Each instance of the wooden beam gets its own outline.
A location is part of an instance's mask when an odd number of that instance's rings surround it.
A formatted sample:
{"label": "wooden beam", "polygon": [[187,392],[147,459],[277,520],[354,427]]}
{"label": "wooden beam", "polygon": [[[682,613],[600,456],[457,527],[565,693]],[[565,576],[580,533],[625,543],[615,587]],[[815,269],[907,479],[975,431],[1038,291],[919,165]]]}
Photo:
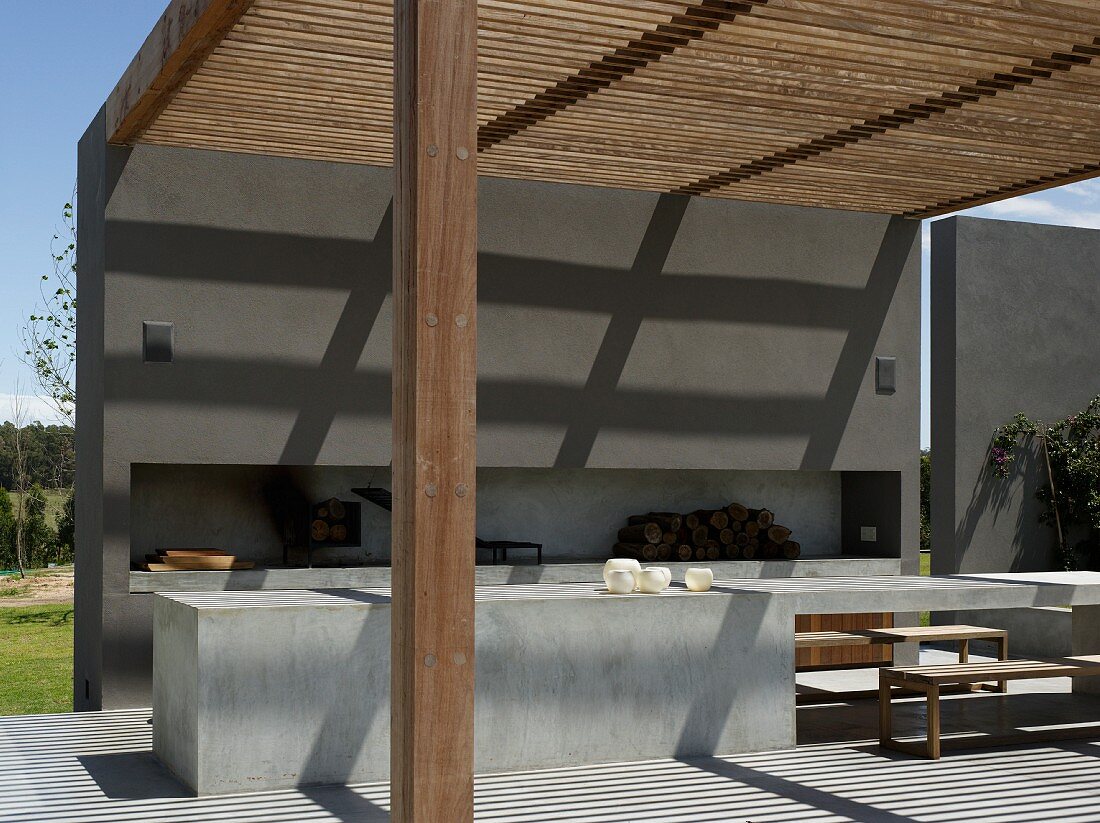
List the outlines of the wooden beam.
{"label": "wooden beam", "polygon": [[648,65],[659,60],[741,14],[750,13],[754,5],[765,5],[769,0],[700,0],[654,30],[645,32],[625,45],[604,56],[482,126],[478,133],[478,150],[483,151],[631,75]]}
{"label": "wooden beam", "polygon": [[473,819],[474,616],[477,183],[477,0],[394,0],[394,109],[395,201],[393,395],[393,548],[391,762],[392,820],[462,823]]}
{"label": "wooden beam", "polygon": [[253,0],[172,0],[143,44],[109,97],[106,106],[106,122],[108,142],[119,144],[135,143],[223,38],[252,4]]}
{"label": "wooden beam", "polygon": [[[1094,59],[1091,50],[1100,42],[1100,38],[1091,38],[1089,42],[1075,45],[1069,53],[1053,53],[1047,58],[1034,58],[1029,65],[1014,67],[1010,72],[1000,72],[910,104],[799,145],[709,176],[673,190],[674,194],[706,194],[716,190],[870,138],[880,134],[996,95],[1000,92],[1010,92],[1021,86],[1029,86],[1038,79],[1050,78],[1057,72],[1068,72],[1076,66],[1089,66]],[[905,213],[906,217],[921,217],[941,214],[967,207],[968,203],[988,202],[1009,197],[1026,189],[1033,191],[1060,184],[1065,181],[1028,181],[1008,187],[1015,193],[983,192],[948,203],[933,204],[928,209]]]}
{"label": "wooden beam", "polygon": [[1007,186],[1002,189],[961,199],[952,204],[936,206],[905,214],[908,218],[923,219],[941,216],[963,210],[1000,201],[1022,195],[1044,191],[1057,187],[1100,177],[1100,162],[1050,175],[1051,179],[1040,181],[1031,181]]}

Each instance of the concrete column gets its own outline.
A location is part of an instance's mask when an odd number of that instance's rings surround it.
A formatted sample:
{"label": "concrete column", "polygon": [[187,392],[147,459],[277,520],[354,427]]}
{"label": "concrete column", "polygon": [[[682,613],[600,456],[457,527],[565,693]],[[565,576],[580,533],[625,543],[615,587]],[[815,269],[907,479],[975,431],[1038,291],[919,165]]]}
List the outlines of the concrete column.
{"label": "concrete column", "polygon": [[[1100,605],[1074,606],[1072,610],[1072,650],[1074,655],[1093,654],[1100,654]],[[1073,691],[1078,693],[1095,694],[1100,694],[1100,683],[1097,678],[1086,678],[1073,678]]]}

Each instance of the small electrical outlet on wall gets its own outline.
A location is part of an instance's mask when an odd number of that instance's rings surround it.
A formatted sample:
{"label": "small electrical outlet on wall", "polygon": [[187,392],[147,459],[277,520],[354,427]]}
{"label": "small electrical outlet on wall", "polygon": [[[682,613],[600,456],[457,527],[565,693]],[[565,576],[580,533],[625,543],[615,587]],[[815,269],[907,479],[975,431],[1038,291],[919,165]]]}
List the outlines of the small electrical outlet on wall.
{"label": "small electrical outlet on wall", "polygon": [[877,542],[877,527],[873,526],[861,526],[861,542]]}

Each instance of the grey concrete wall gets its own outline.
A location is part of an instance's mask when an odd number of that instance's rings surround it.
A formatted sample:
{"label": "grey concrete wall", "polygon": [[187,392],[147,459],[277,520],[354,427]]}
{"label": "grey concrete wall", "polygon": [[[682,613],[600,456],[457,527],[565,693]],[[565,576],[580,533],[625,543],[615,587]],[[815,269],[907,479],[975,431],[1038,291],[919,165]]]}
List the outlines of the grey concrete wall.
{"label": "grey concrete wall", "polygon": [[[919,224],[885,216],[484,178],[480,186],[479,326],[479,464],[487,467],[808,471],[900,471],[903,502],[900,529],[913,543],[902,567],[916,569],[919,384]],[[103,640],[81,638],[82,648],[102,648],[104,707],[148,702],[149,608],[127,599],[125,579],[131,555],[130,468],[132,464],[383,465],[389,464],[391,219],[389,170],[147,146],[103,149],[100,133],[82,146],[82,163],[115,180],[103,202],[102,272],[90,265],[84,277],[102,276],[102,296],[80,304],[102,324],[102,347],[82,348],[81,358],[103,359],[83,369],[103,375],[102,468],[86,486],[94,502],[102,489],[101,540],[89,529],[78,552],[103,555]],[[168,366],[141,363],[142,320],[176,323],[176,360]],[[899,391],[889,396],[874,393],[874,356],[899,357]]]}
{"label": "grey concrete wall", "polygon": [[100,706],[102,675],[103,597],[104,591],[103,512],[107,501],[103,497],[103,419],[104,409],[103,352],[104,222],[108,183],[105,156],[105,117],[101,110],[79,143],[77,183],[81,206],[78,212],[77,284],[79,295],[77,334],[80,344],[80,355],[76,365],[81,401],[76,411],[76,450],[79,457],[76,465],[75,530],[75,586],[74,625],[79,627],[75,634],[73,683],[74,705],[77,710]]}
{"label": "grey concrete wall", "polygon": [[[945,617],[949,622],[962,624],[1005,629],[1009,632],[1009,654],[1016,657],[1046,657],[1069,656],[1073,654],[1073,622],[1071,609],[1058,607],[1032,607],[1028,608],[989,610],[977,609],[951,613]],[[988,653],[994,645],[985,641],[972,644],[972,651],[979,653]]]}
{"label": "grey concrete wall", "polygon": [[932,225],[932,568],[935,573],[1044,570],[1054,567],[1055,531],[1037,521],[1041,508],[1033,493],[1047,476],[1037,453],[1021,448],[1010,480],[992,478],[987,465],[992,432],[1021,412],[1038,419],[1056,420],[1081,409],[1100,387],[1100,231],[970,218],[951,218]]}

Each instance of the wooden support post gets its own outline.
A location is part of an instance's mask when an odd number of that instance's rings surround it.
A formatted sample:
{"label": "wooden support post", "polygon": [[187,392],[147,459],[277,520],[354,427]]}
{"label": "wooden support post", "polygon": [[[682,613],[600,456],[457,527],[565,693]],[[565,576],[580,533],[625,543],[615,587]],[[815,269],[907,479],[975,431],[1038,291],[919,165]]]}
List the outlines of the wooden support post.
{"label": "wooden support post", "polygon": [[473,819],[474,586],[476,331],[476,92],[477,0],[395,0],[394,69],[395,195],[393,397],[393,556],[391,762],[392,820],[399,821],[462,823]]}
{"label": "wooden support post", "polygon": [[927,725],[927,754],[930,759],[937,760],[941,758],[940,723],[940,687],[936,684],[932,684],[925,687],[926,697]]}

